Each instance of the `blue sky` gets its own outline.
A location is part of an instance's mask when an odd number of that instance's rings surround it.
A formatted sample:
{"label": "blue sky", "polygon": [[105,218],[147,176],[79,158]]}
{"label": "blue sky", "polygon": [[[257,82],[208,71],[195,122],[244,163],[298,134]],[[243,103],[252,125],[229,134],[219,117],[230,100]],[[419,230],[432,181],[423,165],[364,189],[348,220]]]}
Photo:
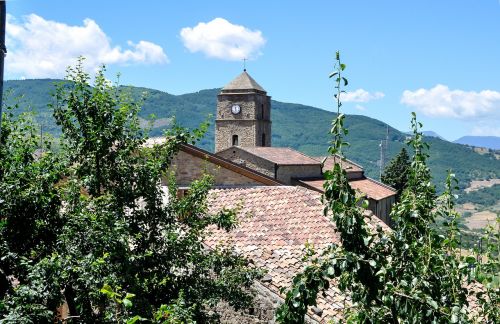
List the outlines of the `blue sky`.
{"label": "blue sky", "polygon": [[78,1],[56,0],[13,0],[7,2],[8,20],[5,79],[63,77],[65,68],[80,54],[86,55],[89,69],[106,62],[110,79],[119,71],[121,83],[152,88],[179,94],[223,86],[242,71],[242,57],[248,57],[247,70],[276,100],[306,104],[329,110],[334,109],[333,84],[327,77],[333,67],[335,50],[340,50],[347,67],[346,73],[349,80],[348,94],[344,98],[345,113],[366,115],[383,121],[403,131],[409,130],[410,111],[416,111],[425,129],[435,131],[450,140],[469,134],[500,136],[500,0],[380,1],[233,1],[94,0]]}

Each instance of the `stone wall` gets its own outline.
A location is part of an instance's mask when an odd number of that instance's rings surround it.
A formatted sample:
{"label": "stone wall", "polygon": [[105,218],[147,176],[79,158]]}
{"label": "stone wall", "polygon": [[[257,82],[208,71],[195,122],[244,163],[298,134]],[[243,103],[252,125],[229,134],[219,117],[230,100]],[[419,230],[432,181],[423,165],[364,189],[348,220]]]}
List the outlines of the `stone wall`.
{"label": "stone wall", "polygon": [[220,120],[216,121],[215,134],[216,141],[215,142],[215,152],[218,152],[229,147],[233,146],[233,135],[238,135],[238,146],[242,146],[253,147],[257,146],[257,125],[256,127],[257,122],[253,120]]}
{"label": "stone wall", "polygon": [[277,170],[277,179],[284,183],[289,185],[293,184],[295,185],[292,178],[305,178],[322,177],[321,168],[321,164],[315,165],[280,165]]}
{"label": "stone wall", "polygon": [[174,158],[172,162],[172,168],[175,172],[176,180],[178,186],[190,186],[192,181],[201,178],[202,174],[209,173],[215,177],[215,185],[227,186],[236,185],[234,186],[243,185],[262,185],[262,184],[250,178],[244,176],[238,173],[228,169],[220,167],[204,159],[192,155],[182,151],[180,151]]}
{"label": "stone wall", "polygon": [[296,185],[292,178],[296,178],[298,177],[305,178],[322,177],[321,168],[321,164],[313,165],[281,165],[277,166],[273,163],[265,159],[261,158],[240,149],[236,148],[234,149],[230,149],[217,153],[217,155],[234,162],[242,165],[276,179],[288,185]]}
{"label": "stone wall", "polygon": [[[248,93],[238,93],[222,94],[218,95],[215,134],[215,153],[227,148],[233,146],[233,135],[237,135],[239,140],[239,146],[270,146],[271,142],[270,97],[261,93]],[[238,114],[232,114],[231,108],[234,104],[238,104],[242,111]],[[262,145],[262,134],[265,134],[265,145]]]}
{"label": "stone wall", "polygon": [[245,166],[251,169],[266,175],[272,178],[275,178],[275,164],[269,161],[256,156],[237,148],[227,150],[217,153],[217,155],[234,162]]}
{"label": "stone wall", "polygon": [[[236,311],[226,303],[220,303],[217,308],[218,313],[221,315],[221,323],[230,324],[244,324],[248,323],[257,324],[269,324],[276,323],[275,318],[275,311],[284,301],[280,296],[274,293],[259,282],[256,282],[252,288],[252,292],[255,293],[254,305],[251,309],[240,311]],[[306,316],[306,323],[319,323],[308,316]]]}

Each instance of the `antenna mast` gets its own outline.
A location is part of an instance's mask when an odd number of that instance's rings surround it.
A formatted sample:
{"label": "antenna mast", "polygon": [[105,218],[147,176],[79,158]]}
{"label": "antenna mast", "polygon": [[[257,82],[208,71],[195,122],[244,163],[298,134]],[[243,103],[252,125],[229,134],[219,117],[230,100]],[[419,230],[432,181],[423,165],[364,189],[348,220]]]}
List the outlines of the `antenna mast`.
{"label": "antenna mast", "polygon": [[[388,153],[389,136],[389,127],[390,126],[386,125],[386,133],[385,148],[384,157],[386,160]],[[385,159],[384,161],[384,168],[385,166]]]}
{"label": "antenna mast", "polygon": [[389,127],[390,126],[386,125],[386,134],[385,141],[383,140],[381,140],[379,145],[380,149],[380,181],[385,167],[385,160],[387,156],[388,152],[389,134]]}
{"label": "antenna mast", "polygon": [[384,157],[384,142],[385,141],[381,140],[379,145],[380,151],[380,162],[379,166],[380,166],[379,172],[379,176],[380,182],[383,173],[383,169],[384,161],[383,163]]}

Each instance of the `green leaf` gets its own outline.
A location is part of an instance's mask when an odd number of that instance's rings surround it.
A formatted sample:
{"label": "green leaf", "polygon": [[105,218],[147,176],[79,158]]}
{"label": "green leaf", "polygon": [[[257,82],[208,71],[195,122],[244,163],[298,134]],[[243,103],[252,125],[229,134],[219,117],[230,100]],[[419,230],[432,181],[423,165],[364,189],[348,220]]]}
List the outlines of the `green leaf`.
{"label": "green leaf", "polygon": [[126,323],[129,324],[134,324],[139,321],[146,321],[147,319],[140,317],[142,316],[137,315],[133,317],[129,319],[128,319]]}
{"label": "green leaf", "polygon": [[340,65],[341,70],[344,71],[346,67],[346,65],[342,63]]}
{"label": "green leaf", "polygon": [[385,275],[387,272],[386,268],[384,267],[383,267],[376,273],[376,277],[377,276]]}
{"label": "green leaf", "polygon": [[113,290],[111,286],[107,284],[105,284],[100,290],[100,292],[106,295],[111,298],[113,298],[116,294]]}
{"label": "green leaf", "polygon": [[337,75],[339,73],[337,72],[332,72],[329,76],[329,78],[331,78]]}
{"label": "green leaf", "polygon": [[428,299],[427,297],[427,303],[432,307],[435,309],[438,309],[438,305],[436,301],[429,297]]}
{"label": "green leaf", "polygon": [[132,307],[132,303],[129,299],[125,298],[122,301],[125,307],[128,308]]}

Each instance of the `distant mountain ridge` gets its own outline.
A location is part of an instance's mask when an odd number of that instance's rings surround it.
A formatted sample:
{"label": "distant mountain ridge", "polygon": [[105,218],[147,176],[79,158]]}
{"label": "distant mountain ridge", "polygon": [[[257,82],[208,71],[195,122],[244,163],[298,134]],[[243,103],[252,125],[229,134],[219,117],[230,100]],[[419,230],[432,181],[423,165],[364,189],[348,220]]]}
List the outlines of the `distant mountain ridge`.
{"label": "distant mountain ridge", "polygon": [[462,144],[467,145],[478,147],[487,148],[495,150],[500,150],[500,137],[494,136],[464,136],[454,141],[454,143]]}
{"label": "distant mountain ridge", "polygon": [[435,137],[446,141],[446,139],[442,137],[442,136],[437,133],[433,131],[423,131],[422,133],[426,136],[431,137]]}
{"label": "distant mountain ridge", "polygon": [[[271,114],[272,122],[272,145],[293,148],[313,156],[325,155],[329,146],[331,122],[336,113],[305,105],[273,101]],[[221,89],[211,89],[180,95],[173,95],[159,90],[128,86],[121,89],[127,91],[136,99],[147,91],[147,98],[139,115],[145,122],[154,114],[156,118],[150,133],[151,137],[161,135],[165,129],[171,125],[174,115],[176,123],[185,127],[192,128],[196,127],[210,115],[215,116],[217,95]],[[493,154],[478,154],[463,145],[451,143],[434,137],[425,137],[431,146],[429,165],[440,191],[448,169],[452,169],[460,181],[460,187],[465,188],[471,180],[479,179],[500,178],[500,160],[496,160]],[[380,141],[386,138],[387,123],[361,115],[348,115],[345,122],[350,132],[345,139],[351,144],[345,151],[348,158],[363,166],[369,176],[378,179],[379,171]],[[52,112],[46,105],[52,101],[50,93],[54,91],[54,83],[61,81],[47,79],[43,80],[24,80],[6,81],[4,86],[6,95],[5,104],[10,105],[16,102],[16,98],[23,95],[19,107],[28,107],[38,113],[38,121],[42,126],[44,131],[57,135],[60,131],[52,118]],[[389,126],[389,142],[386,162],[396,155],[404,145],[407,134]],[[211,125],[206,135],[198,145],[210,151],[214,150],[214,134],[213,117],[210,117]],[[408,125],[411,120],[408,115]]]}

